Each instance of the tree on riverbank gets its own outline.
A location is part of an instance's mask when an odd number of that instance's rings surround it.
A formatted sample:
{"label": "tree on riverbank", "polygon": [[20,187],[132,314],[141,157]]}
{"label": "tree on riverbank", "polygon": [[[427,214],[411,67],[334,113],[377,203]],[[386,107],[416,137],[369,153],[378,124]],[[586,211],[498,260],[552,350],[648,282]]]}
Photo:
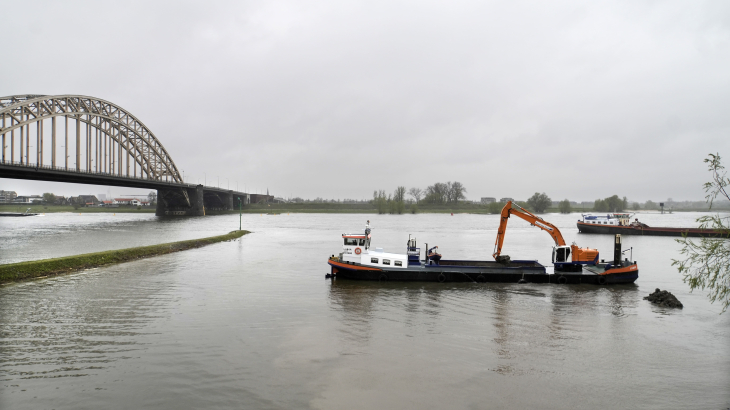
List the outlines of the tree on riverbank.
{"label": "tree on riverbank", "polygon": [[491,214],[500,214],[502,209],[505,205],[505,203],[499,202],[492,202],[487,205],[488,211]]}
{"label": "tree on riverbank", "polygon": [[56,198],[55,194],[51,193],[43,193],[42,197],[43,199],[43,203],[52,205],[55,204],[56,200]]}
{"label": "tree on riverbank", "polygon": [[388,203],[387,205],[388,198],[387,198],[384,189],[379,191],[374,191],[373,204],[377,210],[380,215],[386,213]]}
{"label": "tree on riverbank", "polygon": [[[696,219],[702,229],[714,229],[723,235],[719,238],[702,238],[698,244],[686,237],[676,240],[683,246],[680,252],[687,259],[681,260],[673,260],[672,265],[678,267],[679,273],[683,274],[683,281],[689,284],[691,292],[695,289],[708,290],[708,297],[712,303],[719,300],[723,306],[721,312],[725,312],[730,304],[730,217],[722,217],[718,214],[705,216]],[[704,189],[707,194],[706,199],[711,207],[715,199],[720,196],[730,201],[730,196],[727,191],[730,181],[721,163],[721,158],[719,154],[710,154],[704,161],[712,175],[712,181],[704,184]]]}
{"label": "tree on riverbank", "polygon": [[569,199],[566,199],[560,202],[559,203],[559,209],[560,213],[565,214],[570,214],[572,210]]}
{"label": "tree on riverbank", "polygon": [[626,197],[622,199],[617,196],[619,195],[614,195],[608,198],[600,199],[596,200],[594,204],[594,211],[601,212],[619,212],[624,210],[628,208],[628,201]]}
{"label": "tree on riverbank", "polygon": [[147,197],[150,204],[150,206],[155,206],[157,201],[157,192],[155,191],[150,191]]}
{"label": "tree on riverbank", "polygon": [[419,188],[411,188],[408,192],[409,195],[412,196],[416,203],[417,204],[419,203],[423,194],[423,190]]}
{"label": "tree on riverbank", "polygon": [[405,209],[405,202],[406,188],[403,186],[398,186],[394,192],[392,202],[390,209],[390,214],[402,214]]}
{"label": "tree on riverbank", "polygon": [[541,213],[548,209],[552,204],[552,200],[544,193],[536,193],[526,201],[529,207],[532,210],[537,213]]}
{"label": "tree on riverbank", "polygon": [[446,183],[436,183],[426,188],[423,202],[427,204],[439,205],[452,204],[456,204],[459,200],[466,199],[465,194],[467,190],[459,181],[452,182],[450,181]]}
{"label": "tree on riverbank", "polygon": [[392,195],[386,195],[385,190],[374,191],[372,204],[377,210],[379,214],[385,214],[386,212],[392,214],[402,214],[405,209],[405,200],[406,188],[402,186],[398,186]]}

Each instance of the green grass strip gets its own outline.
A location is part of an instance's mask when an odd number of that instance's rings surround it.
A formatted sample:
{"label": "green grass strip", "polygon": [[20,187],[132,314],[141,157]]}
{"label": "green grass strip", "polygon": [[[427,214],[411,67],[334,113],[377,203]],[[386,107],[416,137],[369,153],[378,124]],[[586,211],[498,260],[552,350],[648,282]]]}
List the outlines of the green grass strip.
{"label": "green grass strip", "polygon": [[114,264],[201,247],[211,244],[236,239],[251,232],[244,230],[237,230],[224,235],[210,237],[155,245],[99,252],[65,257],[15,263],[11,264],[0,265],[0,284],[47,276],[67,273]]}

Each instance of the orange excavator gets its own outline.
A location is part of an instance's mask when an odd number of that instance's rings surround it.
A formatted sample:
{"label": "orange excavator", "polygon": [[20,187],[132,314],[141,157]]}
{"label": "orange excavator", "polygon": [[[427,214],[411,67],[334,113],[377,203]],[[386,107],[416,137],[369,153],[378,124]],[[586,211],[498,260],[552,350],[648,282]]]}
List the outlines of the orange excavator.
{"label": "orange excavator", "polygon": [[578,271],[582,270],[582,265],[597,265],[599,254],[598,250],[589,248],[580,248],[574,243],[568,247],[561,233],[557,227],[519,206],[509,201],[504,207],[501,212],[501,218],[496,240],[493,256],[497,262],[508,264],[510,260],[509,256],[505,255],[501,255],[502,246],[504,241],[508,219],[513,215],[518,216],[533,225],[549,233],[555,242],[556,246],[553,249],[552,261],[557,271]]}

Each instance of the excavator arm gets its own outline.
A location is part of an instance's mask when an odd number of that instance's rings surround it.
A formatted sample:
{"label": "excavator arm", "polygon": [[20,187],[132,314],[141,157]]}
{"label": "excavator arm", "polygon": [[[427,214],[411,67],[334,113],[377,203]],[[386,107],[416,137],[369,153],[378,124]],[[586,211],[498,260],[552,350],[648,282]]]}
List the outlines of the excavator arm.
{"label": "excavator arm", "polygon": [[558,246],[565,246],[564,238],[558,228],[552,224],[535,215],[516,204],[510,201],[502,208],[500,223],[495,244],[495,250],[493,254],[494,259],[499,261],[508,221],[511,215],[518,216],[531,224],[549,233]]}

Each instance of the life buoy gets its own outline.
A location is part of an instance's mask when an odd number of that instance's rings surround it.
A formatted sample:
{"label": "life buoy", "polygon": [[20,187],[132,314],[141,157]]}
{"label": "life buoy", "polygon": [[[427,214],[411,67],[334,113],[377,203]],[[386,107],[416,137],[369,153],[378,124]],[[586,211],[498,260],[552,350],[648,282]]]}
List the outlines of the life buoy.
{"label": "life buoy", "polygon": [[438,282],[442,283],[445,282],[446,278],[446,276],[442,273],[441,272],[437,278]]}
{"label": "life buoy", "polygon": [[476,279],[477,282],[482,283],[486,282],[486,277],[483,275],[478,275]]}
{"label": "life buoy", "polygon": [[566,284],[568,280],[567,281],[567,277],[563,276],[560,276],[558,279],[558,283],[561,284]]}
{"label": "life buoy", "polygon": [[606,277],[602,275],[598,277],[597,282],[600,285],[605,285],[606,283]]}
{"label": "life buoy", "polygon": [[385,274],[380,274],[378,278],[379,281],[382,282],[388,281],[388,276]]}
{"label": "life buoy", "polygon": [[358,255],[361,254],[361,250],[358,246],[358,248],[356,248],[354,252]]}

